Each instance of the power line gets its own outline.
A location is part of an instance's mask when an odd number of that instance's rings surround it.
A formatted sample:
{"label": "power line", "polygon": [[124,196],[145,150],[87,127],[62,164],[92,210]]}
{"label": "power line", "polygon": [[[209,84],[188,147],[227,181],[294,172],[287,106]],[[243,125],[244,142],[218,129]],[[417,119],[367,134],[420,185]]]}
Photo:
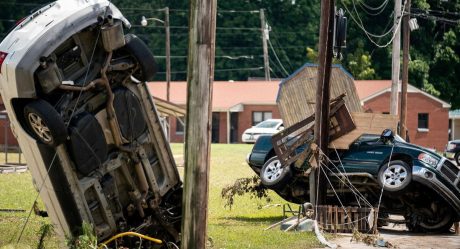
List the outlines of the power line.
{"label": "power line", "polygon": [[412,7],[411,10],[413,10],[421,12],[430,12],[442,14],[447,15],[453,15],[460,16],[460,12],[456,12],[444,11],[439,10],[421,9]]}
{"label": "power line", "polygon": [[261,12],[258,10],[218,10],[220,9],[216,10],[221,13],[249,13],[253,14],[257,13],[257,14]]}
{"label": "power line", "polygon": [[[352,0],[353,8],[356,14],[357,19],[358,19],[360,25],[358,26],[362,27],[363,31],[365,31],[368,36],[371,36],[377,38],[385,37],[386,36],[394,30],[395,26],[394,24],[389,30],[384,32],[384,33],[379,35],[371,33],[364,28],[364,25],[360,16],[356,8],[355,2],[356,1]],[[401,16],[399,22],[401,22],[402,18]],[[350,15],[353,17],[351,13],[350,11]],[[354,21],[354,18],[353,19]],[[399,26],[399,23],[398,24]]]}
{"label": "power line", "polygon": [[268,38],[268,43],[273,53],[274,54],[276,59],[283,71],[286,75],[287,77],[289,74],[286,69],[285,69],[283,65],[279,59],[276,52],[273,47],[271,42]]}
{"label": "power line", "polygon": [[[381,14],[385,10],[387,5],[389,1],[387,0],[382,3],[382,5],[372,10],[376,11],[378,12],[373,13],[367,9],[372,9],[363,2],[358,2],[362,10],[367,14],[371,16],[376,16]],[[378,9],[379,8],[381,9]]]}
{"label": "power line", "polygon": [[[396,35],[398,30],[401,26],[402,20],[402,14],[398,19],[398,20],[397,24],[393,25],[393,27],[389,30],[393,29],[394,30],[393,34],[391,38],[387,43],[382,45],[373,40],[372,35],[371,37],[372,34],[365,29],[363,25],[359,23],[351,13],[348,8],[345,4],[343,0],[341,0],[342,4],[346,10],[350,13],[350,16],[352,19],[365,34],[368,39],[376,46],[380,48],[384,48],[391,44],[393,41]],[[405,8],[405,4],[402,11],[402,13],[404,13]],[[354,0],[352,0],[355,10]],[[378,34],[377,38],[382,38]]]}
{"label": "power line", "polygon": [[434,15],[430,15],[422,13],[411,13],[411,16],[419,17],[420,18],[437,22],[441,22],[447,24],[455,25],[460,24],[460,19],[458,20],[447,19],[447,18],[435,16]]}
{"label": "power line", "polygon": [[[216,27],[217,30],[248,30],[257,31],[261,29],[259,28],[255,28],[237,27]],[[133,24],[132,27],[139,27],[151,29],[164,29],[164,27],[162,26],[143,26],[139,24]],[[187,29],[190,27],[186,26],[170,26],[171,29]]]}
{"label": "power line", "polygon": [[[272,69],[273,68],[269,66],[269,70],[271,74],[273,74],[276,78],[280,78],[276,71]],[[268,60],[269,59],[270,64],[275,65],[273,66],[277,67],[278,71],[282,72],[282,71],[279,66],[275,63],[273,61],[269,56]]]}
{"label": "power line", "polygon": [[362,6],[369,10],[376,11],[381,11],[386,8],[387,4],[388,4],[389,0],[384,0],[381,5],[377,6],[378,7],[373,7],[365,3],[365,1],[359,1],[358,3]]}
{"label": "power line", "polygon": [[[278,33],[276,32],[272,29],[272,33],[275,41],[278,45],[277,48],[278,48],[284,53],[282,53],[284,56],[290,67],[290,70],[293,71],[293,67],[291,62],[288,56],[287,55],[286,51],[284,49],[281,45],[281,44],[278,39]],[[307,48],[304,46],[298,46],[304,49]]]}
{"label": "power line", "polygon": [[[218,48],[224,50],[231,49],[260,49],[263,47],[259,46],[232,46],[228,47],[220,47]],[[307,45],[305,46],[274,46],[275,48],[284,49],[306,49]]]}
{"label": "power line", "polygon": [[[247,59],[253,59],[256,57],[262,57],[262,55],[218,55],[214,57],[216,58],[220,58],[232,60]],[[179,55],[177,56],[170,56],[171,59],[175,59],[179,58],[181,59],[189,57],[185,55]],[[162,56],[156,55],[155,58],[166,58],[166,56]]]}
{"label": "power line", "polygon": [[[213,70],[216,72],[220,72],[237,71],[257,71],[262,70],[265,68],[263,67],[255,67],[251,68],[239,68],[221,69],[217,69]],[[170,73],[173,74],[184,74],[188,72],[186,71],[174,71]],[[164,74],[167,72],[157,72],[157,74]]]}

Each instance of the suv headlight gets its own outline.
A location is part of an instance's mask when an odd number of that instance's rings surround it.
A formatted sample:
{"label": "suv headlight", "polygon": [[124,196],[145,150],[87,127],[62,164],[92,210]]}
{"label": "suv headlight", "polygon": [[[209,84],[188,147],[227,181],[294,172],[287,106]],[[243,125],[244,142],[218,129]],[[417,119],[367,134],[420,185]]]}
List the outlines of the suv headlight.
{"label": "suv headlight", "polygon": [[426,153],[421,153],[420,155],[419,153],[418,160],[419,160],[433,167],[436,167],[439,161],[440,160],[436,158],[431,155],[430,155]]}
{"label": "suv headlight", "polygon": [[456,148],[456,144],[452,143],[449,143],[447,147],[447,150],[450,151],[455,149]]}

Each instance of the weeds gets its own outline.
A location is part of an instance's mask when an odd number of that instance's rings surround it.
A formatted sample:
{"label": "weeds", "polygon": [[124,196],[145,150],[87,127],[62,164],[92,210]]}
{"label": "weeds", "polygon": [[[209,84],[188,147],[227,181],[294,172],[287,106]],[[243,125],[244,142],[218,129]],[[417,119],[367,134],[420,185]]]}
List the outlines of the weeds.
{"label": "weeds", "polygon": [[88,222],[83,222],[81,230],[81,235],[77,237],[72,238],[68,240],[68,247],[71,249],[96,249],[98,248],[97,237],[91,224],[87,223]]}
{"label": "weeds", "polygon": [[45,245],[45,240],[50,238],[54,231],[53,229],[54,229],[52,224],[43,224],[40,228],[39,232],[40,236],[39,242],[37,246],[37,249],[42,249],[46,248]]}
{"label": "weeds", "polygon": [[221,197],[226,200],[225,207],[229,207],[231,209],[232,205],[234,204],[234,200],[235,196],[241,196],[245,194],[250,194],[250,198],[265,199],[266,203],[271,202],[271,198],[268,194],[268,189],[262,185],[259,177],[257,176],[246,178],[241,178],[237,179],[234,183],[223,188],[221,192]]}

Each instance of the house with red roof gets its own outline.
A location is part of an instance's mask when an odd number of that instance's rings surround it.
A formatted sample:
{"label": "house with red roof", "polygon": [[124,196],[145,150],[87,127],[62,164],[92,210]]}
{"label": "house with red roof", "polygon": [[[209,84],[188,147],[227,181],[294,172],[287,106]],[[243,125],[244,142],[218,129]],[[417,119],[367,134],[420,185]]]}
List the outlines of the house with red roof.
{"label": "house with red roof", "polygon": [[[215,81],[213,86],[212,105],[212,142],[217,143],[236,143],[241,142],[241,136],[244,130],[264,120],[272,118],[281,118],[276,103],[279,81]],[[170,82],[170,102],[185,107],[187,102],[187,82]],[[183,120],[171,116],[170,121],[170,141],[175,142],[182,142],[184,138],[184,133]],[[165,82],[152,82],[148,84],[151,95],[161,99],[166,99],[166,89],[167,87]]]}
{"label": "house with red roof", "polygon": [[[449,112],[451,105],[448,103],[411,85],[408,85],[407,96],[407,111],[406,124],[408,131],[410,142],[416,144],[439,151],[443,151],[449,139]],[[365,111],[383,113],[389,113],[390,109],[391,80],[357,80],[355,83],[358,94]],[[399,102],[400,100],[400,88],[399,90]]]}
{"label": "house with red roof", "polygon": [[[240,81],[236,82],[224,81],[215,81],[213,87],[213,99],[212,110],[213,114],[212,141],[216,143],[232,143],[241,142],[241,136],[245,129],[249,128],[261,121],[270,118],[281,118],[276,102],[279,89],[279,81]],[[449,137],[449,114],[450,104],[409,84],[408,88],[407,125],[410,142],[440,151],[444,149]],[[391,80],[354,80],[355,86],[364,111],[378,113],[389,113],[391,84]],[[186,106],[186,82],[171,82],[170,101],[180,106]],[[183,123],[175,118],[170,118],[170,137],[172,142],[182,142],[184,138]],[[166,82],[153,82],[148,84],[151,94],[159,99],[166,99]]]}
{"label": "house with red roof", "polygon": [[[280,90],[280,80],[273,81],[216,81],[213,86],[212,121],[212,143],[236,143],[241,142],[241,134],[248,128],[266,119],[281,117],[276,101]],[[429,148],[433,148],[439,151],[443,150],[449,138],[449,113],[450,105],[442,100],[423,91],[409,84],[408,88],[407,125],[409,133],[410,142]],[[170,82],[170,102],[162,101],[166,99],[166,82],[152,82],[148,84],[150,93],[154,97],[158,110],[163,117],[169,115],[170,137],[171,142],[180,142],[184,140],[183,111],[181,107],[185,108],[186,104],[187,82]],[[357,94],[365,111],[377,113],[389,113],[391,84],[391,80],[355,80],[354,82]],[[0,112],[0,144],[5,145],[16,146],[17,142],[9,128],[9,122],[6,112]],[[456,126],[459,122],[452,126],[455,134],[460,133],[460,128]],[[302,68],[294,74],[301,72]],[[310,80],[315,80],[313,75]],[[339,70],[345,70],[341,66]]]}

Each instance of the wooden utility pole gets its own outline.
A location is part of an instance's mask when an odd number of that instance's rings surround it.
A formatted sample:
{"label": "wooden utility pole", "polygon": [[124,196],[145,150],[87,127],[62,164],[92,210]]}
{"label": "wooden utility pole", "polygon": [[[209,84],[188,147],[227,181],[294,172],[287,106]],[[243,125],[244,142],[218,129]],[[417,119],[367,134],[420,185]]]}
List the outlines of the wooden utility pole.
{"label": "wooden utility pole", "polygon": [[165,18],[164,23],[165,29],[166,43],[165,47],[166,53],[166,74],[167,92],[166,97],[167,97],[166,101],[170,101],[170,87],[171,75],[170,46],[170,33],[169,14],[169,7],[165,7],[164,9],[165,13]]}
{"label": "wooden utility pole", "polygon": [[187,83],[187,93],[186,140],[185,147],[185,167],[182,217],[182,228],[181,249],[202,249],[206,248],[207,234],[208,196],[211,130],[212,87],[214,74],[215,40],[217,0],[190,0],[189,27],[189,42]]}
{"label": "wooden utility pole", "polygon": [[263,52],[264,64],[265,76],[265,80],[267,81],[271,81],[270,74],[269,61],[268,52],[267,41],[269,38],[269,31],[267,27],[265,16],[264,9],[260,9],[260,14],[261,32],[262,38]]}
{"label": "wooden utility pole", "polygon": [[390,100],[390,114],[394,115],[398,115],[398,94],[399,88],[398,90],[400,71],[400,33],[402,25],[400,25],[401,19],[401,0],[395,0],[394,13],[394,24],[393,24],[395,35],[394,33],[394,38],[392,46],[392,80]]}
{"label": "wooden utility pole", "polygon": [[[317,145],[324,153],[327,153],[329,136],[329,114],[330,110],[329,106],[330,96],[330,76],[333,53],[333,40],[334,18],[334,0],[323,0],[321,3],[321,15],[319,41],[319,52],[318,79],[316,97],[315,126],[314,134]],[[317,168],[315,173],[319,176],[319,182],[315,183],[317,190],[310,188],[310,198],[314,197],[318,192],[318,197],[311,203],[325,204],[327,186],[325,176],[321,170]],[[318,166],[321,167],[321,155],[318,159]]]}
{"label": "wooden utility pole", "polygon": [[[164,7],[165,15],[164,23],[165,29],[165,35],[166,43],[165,41],[166,62],[166,99],[169,103],[170,99],[170,86],[171,76],[170,45],[170,34],[169,13],[169,7]],[[165,121],[167,129],[167,138],[169,142],[170,140],[170,133],[171,135],[170,126],[170,121],[169,116],[165,117]]]}
{"label": "wooden utility pole", "polygon": [[407,105],[407,96],[408,74],[409,58],[410,36],[410,30],[409,26],[410,14],[411,0],[406,0],[405,12],[403,18],[403,61],[402,76],[401,97],[401,101],[400,124],[400,136],[404,139],[406,139],[406,131],[407,129],[406,125]]}

